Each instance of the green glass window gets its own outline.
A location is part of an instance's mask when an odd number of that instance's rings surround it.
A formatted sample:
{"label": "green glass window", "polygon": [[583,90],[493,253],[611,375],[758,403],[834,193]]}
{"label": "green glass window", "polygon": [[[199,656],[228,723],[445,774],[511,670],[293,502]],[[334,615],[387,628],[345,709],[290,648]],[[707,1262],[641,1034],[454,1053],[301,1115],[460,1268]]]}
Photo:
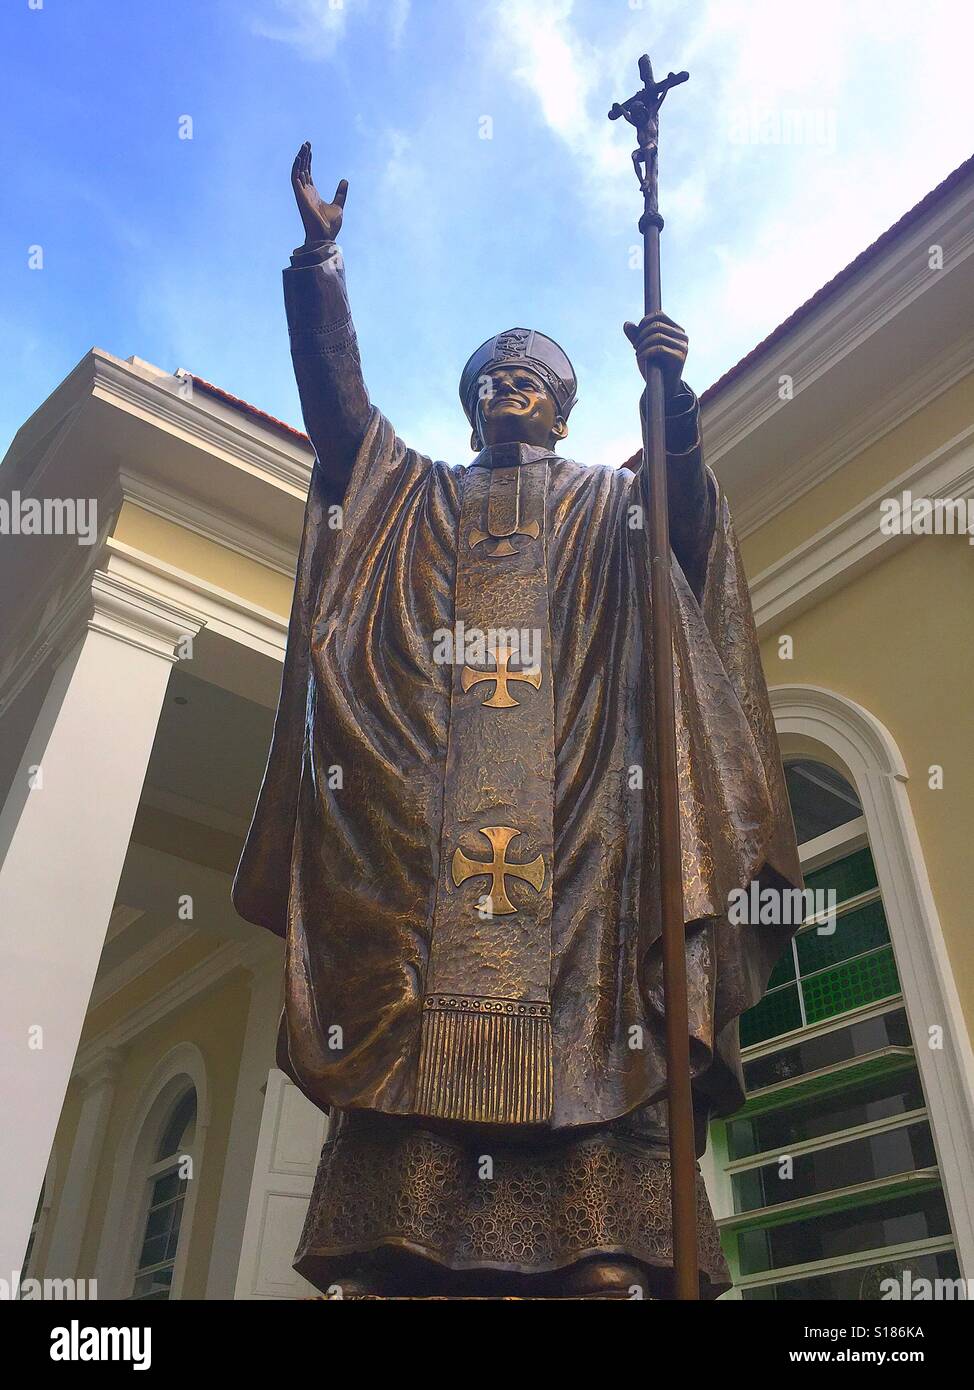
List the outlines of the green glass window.
{"label": "green glass window", "polygon": [[743,1048],[783,1033],[792,1031],[802,1026],[802,1014],[797,985],[793,984],[769,992],[757,1006],[741,1017],[740,1025],[740,1041]]}
{"label": "green glass window", "polygon": [[824,1095],[816,1093],[809,1099],[752,1115],[746,1113],[727,1121],[728,1158],[734,1160],[768,1152],[787,1153],[789,1146],[924,1108],[924,1098],[915,1067],[882,1076],[872,1077],[848,1088]]}
{"label": "green glass window", "polygon": [[[913,1281],[920,1279],[958,1282],[960,1273],[956,1255],[952,1250],[934,1254],[912,1255],[888,1262],[873,1263],[853,1269],[841,1269],[815,1276],[810,1276],[742,1290],[744,1300],[846,1300],[865,1301],[881,1299],[888,1290],[885,1281],[892,1279],[901,1285],[906,1274]],[[945,1291],[945,1296],[960,1297],[959,1286],[949,1292]]]}
{"label": "green glass window", "polygon": [[785,1159],[778,1160],[732,1175],[735,1212],[742,1212],[763,1208],[932,1166],[936,1161],[929,1125],[926,1120]]}
{"label": "green glass window", "polygon": [[839,902],[847,901],[877,888],[877,879],[872,854],[866,847],[833,863],[805,875],[805,886],[814,889],[834,889]]}
{"label": "green glass window", "polygon": [[185,1180],[172,1174],[156,1180],[153,1187],[143,1243],[132,1297],[137,1300],[158,1301],[168,1299],[178,1244],[180,1226],[187,1184]]}
{"label": "green glass window", "polygon": [[839,907],[834,924],[810,926],[799,931],[773,969],[764,999],[740,1020],[741,1047],[748,1047],[898,993],[899,984],[882,904],[878,898],[848,912],[842,912],[841,903],[875,891],[875,873],[868,848],[808,877],[807,887],[835,890]]}
{"label": "green glass window", "polygon": [[866,956],[854,959],[830,970],[819,972],[802,982],[802,992],[806,1021],[810,1024],[899,993],[899,983],[891,946]]}
{"label": "green glass window", "polygon": [[834,930],[830,933],[811,928],[800,931],[795,942],[799,970],[803,976],[881,947],[889,941],[885,916],[881,901],[874,901],[852,912],[837,917]]}
{"label": "green glass window", "polygon": [[[804,1040],[794,1041],[778,1050],[753,1059],[744,1059],[745,1084],[748,1093],[798,1078],[807,1073],[814,1072],[889,1048],[910,1048],[912,1043],[904,1008],[899,1007]],[[756,1010],[752,1010],[741,1019],[742,1033],[745,1020]]]}
{"label": "green glass window", "polygon": [[[799,930],[774,967],[764,999],[739,1020],[746,1102],[739,1114],[712,1126],[715,1156],[729,1165],[722,1237],[732,1273],[746,1299],[878,1299],[883,1277],[957,1278],[957,1266],[947,1212],[936,1169],[936,1154],[872,854],[862,843],[861,806],[854,790],[837,772],[809,760],[799,760],[785,769],[800,846],[828,833],[837,857],[804,874],[807,889],[833,891],[837,911],[830,931],[819,921]],[[882,1257],[891,1246],[903,1251],[891,1263]],[[775,1272],[808,1265],[782,1280]],[[807,852],[822,859],[822,841]],[[849,826],[843,854],[841,826]]]}
{"label": "green glass window", "polygon": [[866,1207],[857,1206],[823,1214],[819,1211],[808,1218],[766,1228],[742,1231],[737,1237],[741,1274],[747,1274],[812,1262],[949,1234],[950,1230],[944,1198],[938,1190],[898,1197]]}

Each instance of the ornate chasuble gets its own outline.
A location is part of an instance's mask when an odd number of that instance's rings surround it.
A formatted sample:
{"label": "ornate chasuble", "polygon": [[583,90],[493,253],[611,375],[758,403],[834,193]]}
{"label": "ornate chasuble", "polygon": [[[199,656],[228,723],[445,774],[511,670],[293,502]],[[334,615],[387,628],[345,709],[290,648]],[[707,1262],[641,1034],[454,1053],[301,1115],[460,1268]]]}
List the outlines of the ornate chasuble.
{"label": "ornate chasuble", "polygon": [[[650,612],[645,536],[630,523],[636,476],[626,468],[591,467],[524,445],[486,451],[469,468],[452,468],[407,448],[375,409],[345,491],[342,530],[328,525],[329,495],[318,467],[312,473],[277,720],[265,778],[233,892],[238,911],[286,939],[286,1007],[278,1064],[322,1107],[556,1130],[603,1124],[665,1096],[665,1049],[655,863],[643,855],[644,818],[655,815],[654,750],[643,747]],[[759,999],[784,944],[780,928],[732,926],[726,919],[728,892],[751,881],[800,883],[793,832],[745,580],[725,503],[714,480],[705,481],[698,440],[686,455],[671,456],[674,497],[683,467],[708,488],[707,530],[697,564],[672,565],[677,721],[693,1086],[704,1104],[726,1112],[742,1103],[736,1017]],[[435,659],[437,633],[458,631],[515,634],[484,649],[462,646],[451,663]]]}
{"label": "ornate chasuble", "polygon": [[[550,990],[555,754],[546,534],[547,458],[521,463],[518,447],[494,446],[488,467],[473,467],[466,476],[459,523],[455,588],[456,641],[453,665],[440,858],[419,1058],[416,1111],[431,1116],[496,1123],[546,1123],[550,1116],[552,1083]],[[464,646],[480,646],[481,665],[466,664]]]}

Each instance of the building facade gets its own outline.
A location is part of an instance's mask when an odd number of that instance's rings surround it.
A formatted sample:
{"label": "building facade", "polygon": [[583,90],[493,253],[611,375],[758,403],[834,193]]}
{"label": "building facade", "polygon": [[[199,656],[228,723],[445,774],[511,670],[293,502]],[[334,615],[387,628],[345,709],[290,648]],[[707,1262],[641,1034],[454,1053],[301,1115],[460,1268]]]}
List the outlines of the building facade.
{"label": "building facade", "polygon": [[[40,1279],[96,1279],[100,1298],[295,1298],[309,1291],[290,1268],[327,1123],[272,1064],[282,989],[282,943],[235,917],[228,890],[262,772],[276,701],[311,452],[305,436],[199,379],[92,349],[21,428],[0,470],[0,930],[3,939],[2,1082],[5,1113],[16,1117],[3,1148],[0,1267]],[[782,957],[765,1000],[741,1021],[748,1103],[739,1115],[713,1126],[704,1171],[740,1298],[881,1298],[884,1278],[974,1278],[974,953],[965,876],[974,794],[974,650],[966,635],[974,550],[962,518],[974,489],[974,165],[969,161],[708,391],[702,401],[706,454],[730,497],[743,547],[808,885],[834,894],[835,920],[808,923]],[[79,544],[78,499],[98,501],[84,544]]]}

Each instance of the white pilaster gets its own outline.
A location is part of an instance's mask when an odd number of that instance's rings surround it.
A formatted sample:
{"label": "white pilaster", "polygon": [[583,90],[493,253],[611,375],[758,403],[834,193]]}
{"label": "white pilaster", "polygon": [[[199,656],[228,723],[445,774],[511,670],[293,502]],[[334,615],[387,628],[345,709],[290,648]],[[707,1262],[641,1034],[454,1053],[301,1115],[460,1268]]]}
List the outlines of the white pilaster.
{"label": "white pilaster", "polygon": [[233,1299],[235,1291],[268,1077],[275,1060],[276,1040],[283,999],[283,949],[276,937],[254,948],[248,959],[251,993],[223,1174],[220,1200],[211,1250],[206,1299]]}
{"label": "white pilaster", "polygon": [[20,1267],[94,980],[169,677],[182,637],[200,631],[200,616],[111,573],[96,570],[72,634],[62,624],[58,640],[64,654],[39,713],[0,818],[0,1106],[8,1121],[0,1154],[0,1270]]}
{"label": "white pilaster", "polygon": [[85,1085],[80,1113],[63,1186],[54,1219],[54,1224],[43,1272],[47,1278],[90,1278],[93,1271],[83,1271],[78,1267],[93,1188],[103,1147],[116,1086],[122,1063],[122,1054],[116,1049],[105,1050],[81,1079]]}

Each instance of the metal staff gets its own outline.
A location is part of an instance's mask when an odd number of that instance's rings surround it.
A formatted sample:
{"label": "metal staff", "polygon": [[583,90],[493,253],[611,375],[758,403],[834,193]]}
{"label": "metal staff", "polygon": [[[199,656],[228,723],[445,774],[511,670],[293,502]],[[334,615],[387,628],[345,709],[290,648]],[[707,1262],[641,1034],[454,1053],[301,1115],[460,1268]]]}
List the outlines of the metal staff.
{"label": "metal staff", "polygon": [[[664,383],[661,368],[650,363],[645,370],[646,392],[642,425],[643,453],[640,483],[644,514],[647,518],[651,581],[654,714],[657,777],[662,943],[675,1290],[678,1299],[691,1300],[700,1297],[696,1226],[696,1162],[690,1064],[685,939],[675,721],[671,600],[671,556],[668,521]],[[621,116],[636,128],[638,146],[631,156],[645,204],[638,226],[644,238],[644,314],[661,312],[660,237],[663,221],[658,212],[658,112],[668,90],[688,80],[688,72],[671,73],[659,83],[654,80],[650,58],[645,54],[637,64],[644,87],[625,102],[614,104],[608,114],[613,121]]]}

